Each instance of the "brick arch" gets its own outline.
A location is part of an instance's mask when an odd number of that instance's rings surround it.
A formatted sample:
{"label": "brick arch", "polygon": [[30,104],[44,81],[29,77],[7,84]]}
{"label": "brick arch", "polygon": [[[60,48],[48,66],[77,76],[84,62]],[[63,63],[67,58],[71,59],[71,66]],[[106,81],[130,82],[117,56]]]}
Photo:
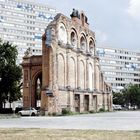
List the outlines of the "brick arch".
{"label": "brick arch", "polygon": [[78,80],[79,86],[81,89],[85,89],[85,64],[83,60],[80,60],[79,63],[79,73],[78,73],[79,75],[78,78],[79,76]]}
{"label": "brick arch", "polygon": [[[58,23],[60,24],[57,25],[58,30],[60,27],[60,25],[66,30],[67,40],[66,42],[62,42],[66,44],[68,41],[68,30],[66,24],[62,21]],[[59,30],[58,33],[58,40],[60,41],[62,40],[59,40]]]}
{"label": "brick arch", "polygon": [[70,77],[68,77],[69,81],[69,85],[73,88],[76,88],[76,74],[77,76],[76,71],[76,62],[74,58],[72,57],[70,57],[69,64],[68,74],[69,72],[68,76]]}
{"label": "brick arch", "polygon": [[[75,41],[75,46],[74,47],[78,48],[78,42],[79,38],[76,30],[73,26],[70,31],[70,35],[69,33],[70,37],[70,43],[73,47],[72,41],[74,38],[76,42]],[[72,39],[73,34],[75,35],[75,39],[74,37]]]}
{"label": "brick arch", "polygon": [[85,33],[82,32],[80,38],[80,47],[81,49],[86,51],[88,46],[87,47],[88,43],[87,45],[87,39]]}
{"label": "brick arch", "polygon": [[36,107],[36,100],[35,85],[36,87],[35,82],[35,78],[36,80],[39,75],[40,75],[40,76],[42,80],[42,56],[32,56],[28,57],[28,55],[26,58],[25,56],[22,64],[23,70],[23,80],[24,78],[23,83],[23,106],[26,107]]}
{"label": "brick arch", "polygon": [[94,71],[93,66],[90,62],[88,65],[88,88],[91,90],[93,90],[94,84],[94,72],[93,69]]}
{"label": "brick arch", "polygon": [[[32,106],[35,107],[40,107],[39,101],[41,100],[41,96],[42,82],[42,72],[40,69],[39,71],[35,71],[37,72],[33,75],[32,80]],[[40,83],[38,83],[39,80]]]}
{"label": "brick arch", "polygon": [[99,90],[100,86],[100,70],[99,63],[96,62],[96,89]]}
{"label": "brick arch", "polygon": [[95,40],[91,37],[90,36],[88,44],[89,48],[89,51],[94,54],[95,52]]}
{"label": "brick arch", "polygon": [[62,53],[59,53],[58,56],[58,72],[57,76],[58,80],[56,81],[58,81],[58,85],[64,87],[65,85],[65,59]]}
{"label": "brick arch", "polygon": [[32,79],[33,83],[32,81],[33,85],[35,84],[35,81],[38,76],[38,75],[42,75],[42,70],[37,70],[32,77]]}

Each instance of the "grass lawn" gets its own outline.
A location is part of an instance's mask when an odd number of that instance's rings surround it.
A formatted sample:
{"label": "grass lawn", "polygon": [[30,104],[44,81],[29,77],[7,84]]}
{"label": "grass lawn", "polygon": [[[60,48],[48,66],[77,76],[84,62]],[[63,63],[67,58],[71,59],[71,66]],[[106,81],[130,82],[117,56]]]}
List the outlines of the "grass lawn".
{"label": "grass lawn", "polygon": [[25,129],[17,128],[9,129],[0,128],[0,140],[140,140],[140,131],[106,131],[88,130],[68,130],[46,129]]}

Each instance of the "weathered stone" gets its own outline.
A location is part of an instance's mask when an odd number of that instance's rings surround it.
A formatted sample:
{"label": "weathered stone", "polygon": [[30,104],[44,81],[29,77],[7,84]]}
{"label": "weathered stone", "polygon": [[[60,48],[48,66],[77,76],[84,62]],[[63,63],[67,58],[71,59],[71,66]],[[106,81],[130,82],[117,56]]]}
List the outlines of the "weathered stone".
{"label": "weathered stone", "polygon": [[[87,23],[87,18],[82,11],[82,19],[78,19],[74,12],[71,20],[62,14],[58,14],[54,20],[49,25],[46,30],[49,29],[53,29],[52,36],[56,38],[51,42],[49,42],[49,47],[45,42],[47,37],[42,36],[42,57],[35,56],[28,58],[30,61],[28,61],[24,58],[22,66],[25,72],[26,69],[30,74],[28,76],[26,71],[23,76],[26,77],[26,82],[24,79],[24,85],[23,89],[24,95],[24,106],[29,106],[31,99],[31,104],[34,108],[36,106],[35,101],[35,88],[30,83],[27,88],[26,86],[30,81],[34,82],[35,78],[38,73],[38,71],[42,71],[42,82],[41,105],[41,109],[50,113],[56,113],[60,114],[63,109],[67,109],[71,111],[77,111],[81,112],[88,111],[97,111],[101,108],[104,108],[106,110],[112,110],[112,95],[110,92],[110,87],[105,83],[103,79],[103,75],[100,70],[99,60],[96,56],[95,51],[96,50],[95,45],[95,34],[88,28]],[[71,38],[71,37],[75,39],[74,46]],[[30,66],[31,60],[32,62],[32,66]],[[86,19],[85,22],[83,19]],[[38,59],[34,58],[38,57]],[[37,65],[34,64],[37,63]]]}

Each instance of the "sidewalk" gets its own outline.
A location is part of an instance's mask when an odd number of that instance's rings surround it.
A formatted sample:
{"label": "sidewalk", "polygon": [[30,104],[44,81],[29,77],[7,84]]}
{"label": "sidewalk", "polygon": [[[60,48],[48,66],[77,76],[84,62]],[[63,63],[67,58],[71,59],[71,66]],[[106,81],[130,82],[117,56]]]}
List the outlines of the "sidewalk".
{"label": "sidewalk", "polygon": [[0,119],[4,119],[15,118],[19,118],[20,116],[16,114],[0,114]]}

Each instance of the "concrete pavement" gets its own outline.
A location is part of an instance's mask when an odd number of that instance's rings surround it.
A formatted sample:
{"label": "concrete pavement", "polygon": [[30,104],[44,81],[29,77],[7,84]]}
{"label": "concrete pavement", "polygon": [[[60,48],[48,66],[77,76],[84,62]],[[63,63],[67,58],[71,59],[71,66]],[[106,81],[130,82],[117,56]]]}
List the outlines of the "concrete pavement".
{"label": "concrete pavement", "polygon": [[119,111],[117,112],[110,112],[91,114],[87,114],[70,116],[52,117],[24,117],[18,118],[4,119],[0,119],[0,128],[40,128],[59,129],[87,129],[106,130],[140,130],[140,111]]}

